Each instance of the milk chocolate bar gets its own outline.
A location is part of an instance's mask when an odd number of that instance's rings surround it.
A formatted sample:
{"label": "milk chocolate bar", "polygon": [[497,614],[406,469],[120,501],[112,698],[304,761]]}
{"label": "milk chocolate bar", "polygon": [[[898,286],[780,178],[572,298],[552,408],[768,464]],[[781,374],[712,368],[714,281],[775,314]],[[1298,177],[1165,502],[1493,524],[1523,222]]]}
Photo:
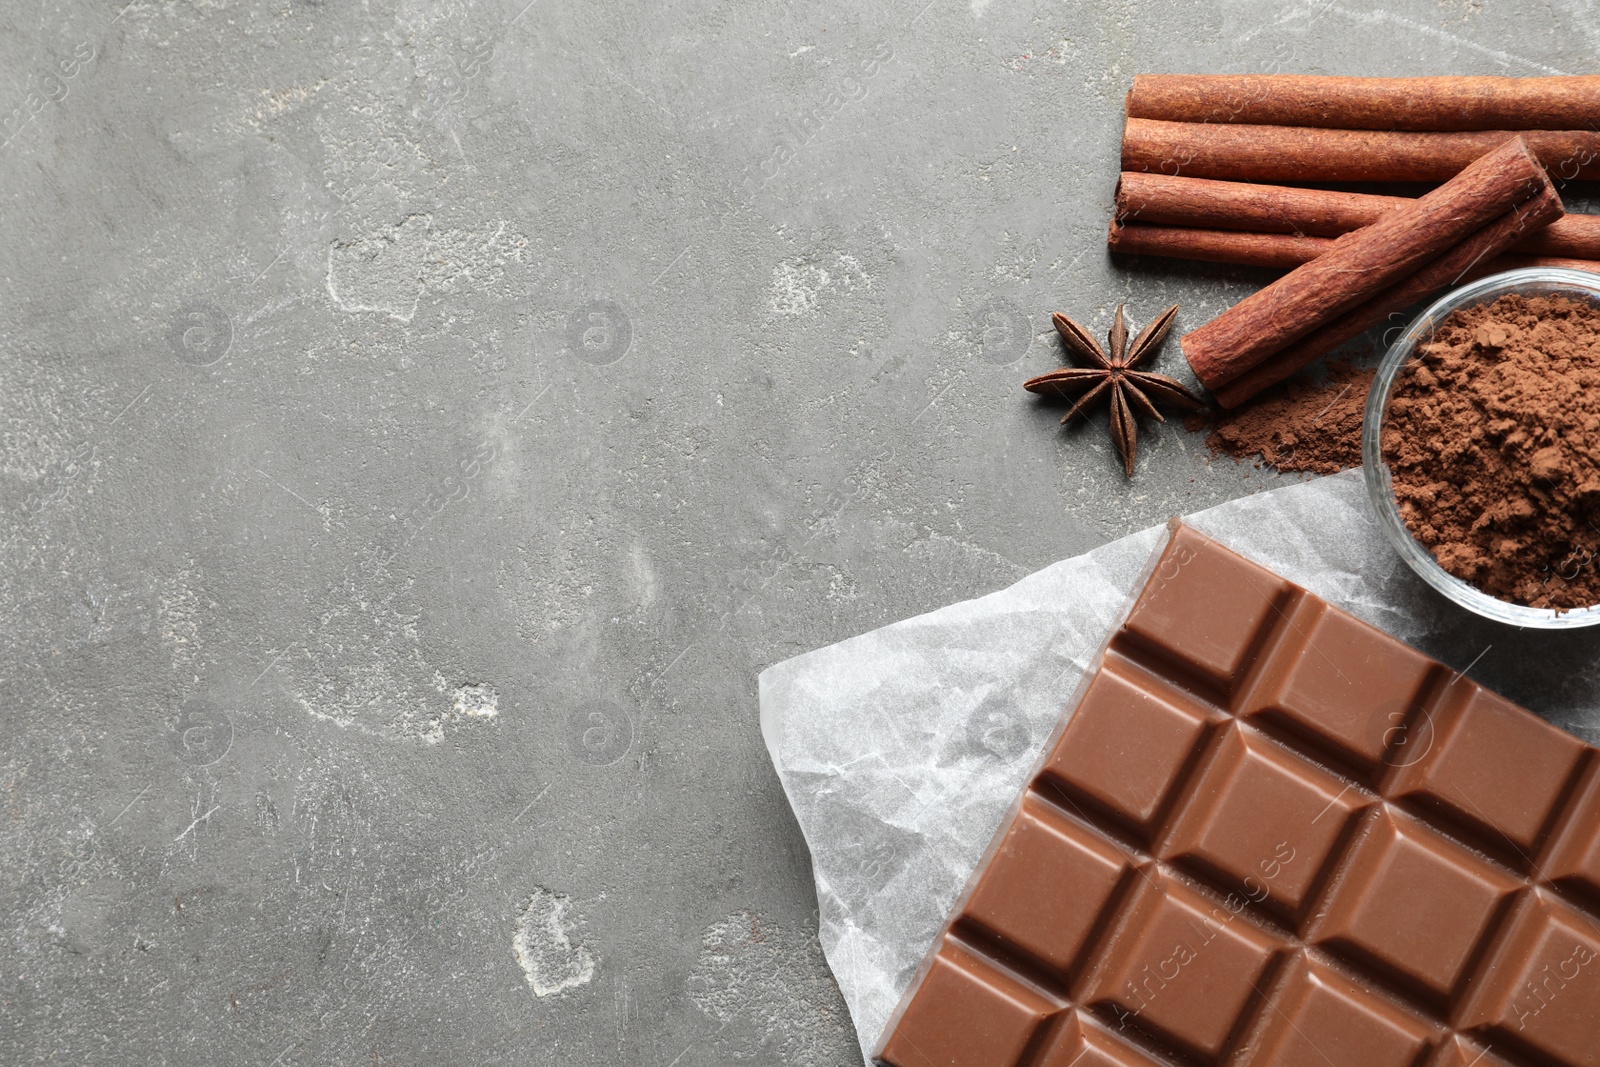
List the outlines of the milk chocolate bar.
{"label": "milk chocolate bar", "polygon": [[1115,633],[888,1027],[878,1056],[891,1067],[1123,1067],[1152,1064],[1257,1067],[1600,1067],[1600,761],[1596,749],[1185,526],[1177,526],[1124,623]]}

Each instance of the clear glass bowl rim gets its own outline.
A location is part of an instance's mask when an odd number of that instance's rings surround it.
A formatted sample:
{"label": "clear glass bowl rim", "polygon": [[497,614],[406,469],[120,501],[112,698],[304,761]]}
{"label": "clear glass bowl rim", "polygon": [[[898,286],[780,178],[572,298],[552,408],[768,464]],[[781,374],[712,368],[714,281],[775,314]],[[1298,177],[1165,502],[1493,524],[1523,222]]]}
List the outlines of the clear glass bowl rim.
{"label": "clear glass bowl rim", "polygon": [[1459,308],[1489,301],[1510,293],[1563,294],[1582,295],[1600,304],[1600,274],[1561,268],[1531,267],[1498,273],[1462,286],[1442,295],[1417,316],[1389,348],[1379,364],[1365,406],[1362,430],[1362,454],[1365,486],[1382,532],[1403,560],[1423,581],[1454,603],[1482,617],[1521,628],[1569,629],[1600,625],[1600,605],[1562,611],[1517,605],[1491,596],[1444,570],[1425,547],[1414,539],[1401,518],[1392,487],[1391,474],[1381,454],[1381,430],[1388,403],[1401,370],[1411,358],[1415,348],[1444,317]]}

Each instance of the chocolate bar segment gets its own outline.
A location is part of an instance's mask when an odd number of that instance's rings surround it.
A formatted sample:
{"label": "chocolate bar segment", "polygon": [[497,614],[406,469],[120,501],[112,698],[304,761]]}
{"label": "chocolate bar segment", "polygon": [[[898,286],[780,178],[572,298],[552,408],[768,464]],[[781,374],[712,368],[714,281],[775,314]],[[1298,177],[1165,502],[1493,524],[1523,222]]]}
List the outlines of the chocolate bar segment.
{"label": "chocolate bar segment", "polygon": [[1043,773],[1072,798],[1121,823],[1146,841],[1185,767],[1191,761],[1208,724],[1208,710],[1184,694],[1138,676],[1138,668],[1113,653],[1089,685],[1063,737],[1045,763]]}
{"label": "chocolate bar segment", "polygon": [[1106,957],[1077,999],[1115,1022],[1118,1030],[1147,1030],[1202,1061],[1216,1063],[1229,1037],[1239,1028],[1255,1002],[1262,977],[1283,942],[1244,919],[1228,905],[1196,891],[1182,881],[1154,868],[1145,869],[1108,940],[1119,949]]}
{"label": "chocolate bar segment", "polygon": [[1236,563],[1223,569],[1216,566],[1214,554],[1185,538],[1172,541],[1123,627],[1124,643],[1141,643],[1159,654],[1169,670],[1193,672],[1202,682],[1229,693],[1239,684],[1260,636],[1281,613],[1292,586],[1269,571],[1234,556]]}
{"label": "chocolate bar segment", "polygon": [[1600,762],[1591,761],[1586,780],[1571,808],[1572,814],[1567,818],[1548,859],[1542,865],[1546,874],[1568,888],[1585,895],[1592,901],[1600,898]]}
{"label": "chocolate bar segment", "polygon": [[1164,859],[1206,873],[1213,881],[1290,919],[1301,913],[1363,800],[1336,776],[1308,764],[1265,735],[1231,724],[1221,730],[1183,810],[1175,818],[1157,853]]}
{"label": "chocolate bar segment", "polygon": [[1362,960],[1369,968],[1398,984],[1413,984],[1418,995],[1443,1005],[1465,979],[1468,962],[1521,882],[1400,812],[1379,805],[1373,808],[1351,848],[1339,881],[1332,886],[1310,932],[1316,942]]}
{"label": "chocolate bar segment", "polygon": [[1303,951],[1294,956],[1271,1000],[1271,1010],[1263,1013],[1259,1034],[1239,1059],[1249,1065],[1313,1064],[1326,1061],[1338,1064],[1363,1064],[1369,1067],[1410,1067],[1438,1034],[1438,1029],[1350,980],[1328,964]]}
{"label": "chocolate bar segment", "polygon": [[1128,615],[1082,687],[1070,714],[891,1023],[879,1056],[889,1067],[1123,1067],[1152,1064],[1218,1067],[1600,1067],[1600,752],[1188,528],[1177,525]]}
{"label": "chocolate bar segment", "polygon": [[1592,914],[1586,915],[1551,895],[1537,891],[1526,895],[1505,937],[1496,945],[1484,968],[1483,987],[1463,1015],[1464,1020],[1509,1044],[1513,1043],[1548,1057],[1552,1062],[1592,1064],[1600,1061],[1600,928]]}
{"label": "chocolate bar segment", "polygon": [[1470,833],[1500,838],[1516,859],[1530,861],[1543,842],[1543,835],[1582,760],[1585,746],[1574,737],[1534,717],[1503,698],[1476,685],[1464,685],[1463,699],[1447,702],[1433,729],[1434,754],[1420,765],[1414,784],[1405,793],[1466,824]]}
{"label": "chocolate bar segment", "polygon": [[1409,757],[1407,726],[1415,720],[1435,665],[1420,653],[1394,640],[1374,640],[1383,635],[1359,620],[1315,598],[1302,595],[1284,622],[1278,645],[1260,666],[1261,682],[1242,711],[1249,718],[1263,718],[1285,730],[1302,734],[1324,759],[1345,759],[1368,781],[1382,772],[1387,761]]}
{"label": "chocolate bar segment", "polygon": [[[1061,815],[1058,809],[1029,795],[967,902],[964,917],[1011,950],[1029,957],[1031,962],[1052,971],[1059,982],[1068,983],[1101,918],[1123,881],[1134,873],[1124,854],[1104,839]],[[1073,893],[1061,893],[1061,886],[1073,886]]]}
{"label": "chocolate bar segment", "polygon": [[1481,1044],[1457,1035],[1448,1039],[1427,1062],[1427,1067],[1507,1067],[1506,1061],[1490,1052],[1488,1048]]}
{"label": "chocolate bar segment", "polygon": [[1087,1014],[1075,1013],[1061,1021],[1055,1035],[1037,1062],[1037,1067],[1164,1067],[1159,1060],[1148,1057],[1135,1047],[1120,1042],[1099,1026]]}
{"label": "chocolate bar segment", "polygon": [[946,934],[920,982],[916,999],[906,1007],[881,1056],[885,1061],[906,1067],[973,1067],[994,1063],[1019,1064],[1047,1022],[1062,1005]]}

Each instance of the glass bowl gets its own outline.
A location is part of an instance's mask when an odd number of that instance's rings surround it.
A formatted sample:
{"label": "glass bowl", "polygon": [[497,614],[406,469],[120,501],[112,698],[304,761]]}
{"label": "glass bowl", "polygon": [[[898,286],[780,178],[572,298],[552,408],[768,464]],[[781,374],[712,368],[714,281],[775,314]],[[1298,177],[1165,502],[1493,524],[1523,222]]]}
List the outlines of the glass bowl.
{"label": "glass bowl", "polygon": [[1402,519],[1393,490],[1390,471],[1382,455],[1381,432],[1387,406],[1405,366],[1413,358],[1416,347],[1432,338],[1436,325],[1457,308],[1491,301],[1506,294],[1565,295],[1586,298],[1600,304],[1600,274],[1557,268],[1525,268],[1496,274],[1457,288],[1438,299],[1423,311],[1390,347],[1380,363],[1367,399],[1362,430],[1362,451],[1365,486],[1383,532],[1403,560],[1425,582],[1454,603],[1488,619],[1524,628],[1553,629],[1579,628],[1600,624],[1600,605],[1564,610],[1527,607],[1493,597],[1444,570],[1425,547],[1413,538]]}

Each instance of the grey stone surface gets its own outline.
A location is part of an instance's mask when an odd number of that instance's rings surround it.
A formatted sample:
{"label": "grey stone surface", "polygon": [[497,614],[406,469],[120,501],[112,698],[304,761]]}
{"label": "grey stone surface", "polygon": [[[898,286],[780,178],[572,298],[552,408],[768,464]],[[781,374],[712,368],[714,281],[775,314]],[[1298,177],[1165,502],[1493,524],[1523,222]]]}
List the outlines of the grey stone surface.
{"label": "grey stone surface", "polygon": [[1144,525],[1274,483],[1262,473],[1207,459],[1199,438],[1170,425],[1144,437],[1138,478],[1125,483],[1098,422],[1066,432],[1017,386],[1060,361],[1046,313],[1066,309],[1104,329],[1118,300],[1140,321],[1175,299],[1191,327],[1261,282],[1253,272],[1110,263],[1102,248],[1127,79],[1138,69],[1532,73],[1593,71],[1600,21],[1585,0],[1528,7],[1495,2],[1069,4],[926,0],[853,11],[700,1],[635,4],[180,0],[85,2],[0,5],[0,664],[5,738],[0,748],[0,1062],[113,1064],[835,1064],[856,1056],[849,1022],[817,946],[808,859],[757,733],[755,678],[767,663],[986,590]]}

